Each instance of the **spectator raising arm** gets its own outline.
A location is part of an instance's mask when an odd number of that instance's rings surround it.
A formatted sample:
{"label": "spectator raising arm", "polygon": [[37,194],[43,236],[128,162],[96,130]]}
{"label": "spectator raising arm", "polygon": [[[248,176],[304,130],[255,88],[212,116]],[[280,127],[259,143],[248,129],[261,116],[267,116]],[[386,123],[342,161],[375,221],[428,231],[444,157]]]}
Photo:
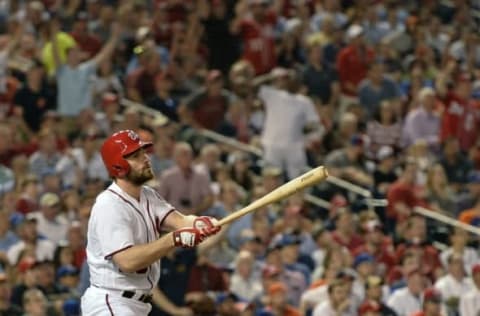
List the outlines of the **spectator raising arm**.
{"label": "spectator raising arm", "polygon": [[111,35],[109,41],[105,44],[97,55],[92,60],[95,65],[99,65],[100,64],[112,56],[118,42],[121,36],[122,32],[122,28],[120,24],[116,22],[114,22],[111,26]]}

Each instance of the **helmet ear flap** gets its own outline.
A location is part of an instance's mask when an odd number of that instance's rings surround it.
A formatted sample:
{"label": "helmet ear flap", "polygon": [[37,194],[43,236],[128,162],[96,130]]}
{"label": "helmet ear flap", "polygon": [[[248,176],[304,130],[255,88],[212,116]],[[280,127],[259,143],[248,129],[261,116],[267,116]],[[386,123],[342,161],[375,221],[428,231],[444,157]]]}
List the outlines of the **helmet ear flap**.
{"label": "helmet ear flap", "polygon": [[127,175],[129,168],[128,164],[127,162],[127,166],[118,165],[114,165],[113,167],[116,171],[115,172],[117,175],[117,177],[123,177]]}

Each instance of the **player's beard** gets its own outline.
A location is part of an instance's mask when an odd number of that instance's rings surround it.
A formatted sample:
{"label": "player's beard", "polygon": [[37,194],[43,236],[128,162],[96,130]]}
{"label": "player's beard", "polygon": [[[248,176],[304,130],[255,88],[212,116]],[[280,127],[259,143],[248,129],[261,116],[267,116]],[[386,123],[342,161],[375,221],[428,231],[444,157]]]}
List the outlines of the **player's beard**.
{"label": "player's beard", "polygon": [[144,184],[150,180],[154,178],[153,170],[152,169],[150,165],[147,167],[143,168],[139,171],[131,169],[130,170],[126,177],[128,181],[134,184],[139,186]]}

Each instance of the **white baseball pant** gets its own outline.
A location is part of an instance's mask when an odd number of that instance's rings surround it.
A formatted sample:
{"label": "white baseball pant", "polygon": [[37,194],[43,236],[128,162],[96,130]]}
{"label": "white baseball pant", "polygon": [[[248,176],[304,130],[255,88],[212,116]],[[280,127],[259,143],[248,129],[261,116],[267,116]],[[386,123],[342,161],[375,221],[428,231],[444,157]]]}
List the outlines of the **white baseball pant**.
{"label": "white baseball pant", "polygon": [[147,316],[151,310],[151,305],[137,300],[123,297],[120,295],[120,291],[113,291],[90,286],[85,292],[81,299],[82,316],[112,316],[116,315],[121,316]]}

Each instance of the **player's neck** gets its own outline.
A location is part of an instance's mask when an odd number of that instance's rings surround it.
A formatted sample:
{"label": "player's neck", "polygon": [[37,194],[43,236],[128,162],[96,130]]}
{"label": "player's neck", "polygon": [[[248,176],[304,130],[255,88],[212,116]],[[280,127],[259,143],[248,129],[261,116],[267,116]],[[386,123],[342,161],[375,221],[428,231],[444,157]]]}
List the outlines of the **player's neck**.
{"label": "player's neck", "polygon": [[139,201],[140,197],[141,187],[123,179],[116,179],[116,184],[126,193],[138,201]]}

